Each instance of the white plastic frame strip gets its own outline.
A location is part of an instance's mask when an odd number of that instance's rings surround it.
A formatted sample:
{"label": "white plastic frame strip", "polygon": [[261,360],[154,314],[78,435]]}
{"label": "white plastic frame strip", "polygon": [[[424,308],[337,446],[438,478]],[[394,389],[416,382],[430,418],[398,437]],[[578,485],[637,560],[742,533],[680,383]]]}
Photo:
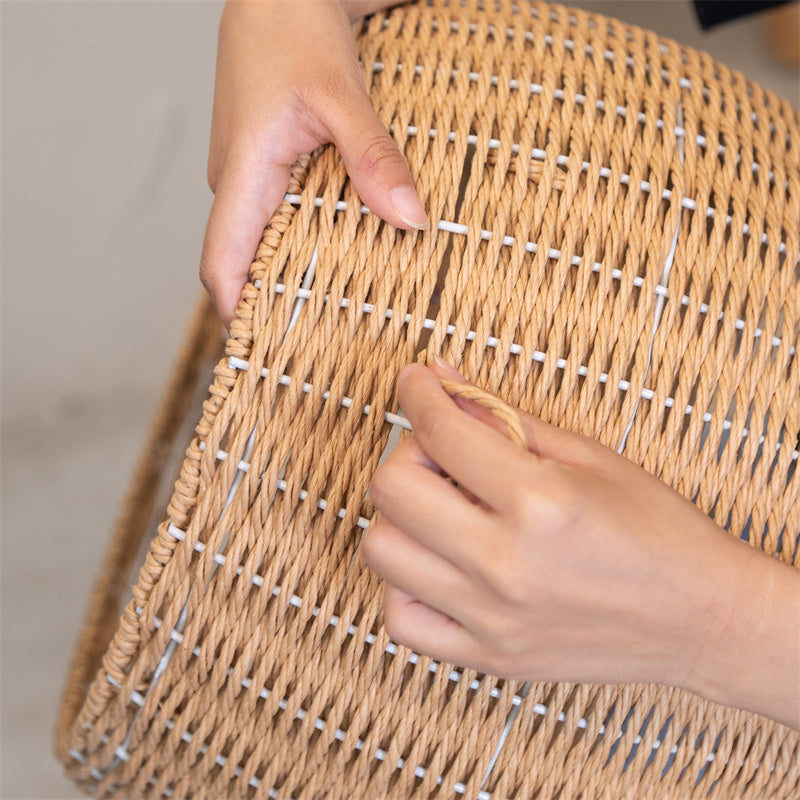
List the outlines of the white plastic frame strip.
{"label": "white plastic frame strip", "polygon": [[[603,58],[610,63],[616,62],[617,56],[613,51],[605,49],[603,53]],[[679,77],[679,85],[682,88],[692,89],[692,83],[687,77]],[[565,49],[573,51],[576,49],[576,43],[572,40],[567,38],[562,41]],[[525,30],[524,37],[527,42],[534,42],[535,38],[533,32]],[[636,63],[631,55],[627,55],[624,59],[626,66],[634,67]],[[542,37],[544,42],[550,45],[555,43],[554,37],[550,34],[546,34]],[[505,29],[505,38],[512,38],[517,32],[511,27]],[[586,44],[583,51],[590,56],[596,51],[591,44]],[[458,22],[452,20],[449,24],[450,30],[456,32],[460,29]],[[668,69],[661,69],[660,74],[661,78],[666,81],[670,77]],[[477,33],[477,25],[469,22],[468,29],[471,34]],[[707,100],[710,96],[709,90],[704,84],[702,90],[703,97]],[[753,122],[759,122],[756,112],[751,112],[750,117]],[[495,33],[497,27],[490,25],[486,28],[491,34]],[[663,45],[659,45],[660,52],[664,54],[670,51]],[[439,29],[438,20],[433,20],[432,26],[435,31]],[[644,64],[645,73],[650,73],[652,67],[648,64]],[[383,22],[383,28],[388,27],[388,19]],[[627,37],[625,41],[632,41],[631,37]],[[770,131],[774,130],[774,126],[770,125]],[[737,102],[737,111],[741,109]],[[554,22],[558,20],[551,17]]]}
{"label": "white plastic frame strip", "polygon": [[[384,421],[411,430],[410,424],[405,417],[389,412],[384,412]],[[249,369],[249,361],[235,357],[229,357],[228,362],[230,368],[245,371]],[[640,395],[641,399],[652,400],[656,394],[652,390],[643,388]],[[284,374],[279,379],[279,385],[290,386],[292,378],[288,374]],[[352,399],[346,396],[341,399],[341,406],[349,409],[352,405]],[[631,388],[628,381],[620,380],[618,386],[620,390],[627,391]],[[312,384],[306,382],[302,383],[302,391],[308,395],[313,389]],[[726,419],[722,425],[722,430],[726,431],[732,429],[732,420]],[[664,403],[666,408],[673,408],[675,398],[667,397]],[[709,412],[705,412],[702,418],[705,423],[710,423],[714,416]],[[536,351],[533,361],[543,361],[545,354]],[[220,460],[224,460],[227,456],[226,451],[219,450],[216,457]],[[687,405],[684,414],[688,416],[692,414],[694,409],[693,405]],[[566,365],[565,359],[558,359],[557,365],[559,369],[564,369]],[[605,384],[608,377],[606,373],[600,373],[599,382]],[[249,468],[249,463],[241,461],[238,468],[245,470]],[[582,366],[578,370],[579,375],[586,376],[587,371],[586,367]],[[365,405],[362,411],[365,415],[370,414],[371,405]],[[486,346],[495,347],[499,345],[496,339],[492,345],[492,336]],[[519,353],[520,349],[518,345],[512,345],[510,352]],[[269,369],[265,367],[261,371],[261,377],[266,377],[269,373]],[[742,438],[746,438],[749,434],[749,429],[744,428],[742,432]],[[798,450],[793,450],[793,460],[798,460]],[[323,400],[329,399],[329,391],[323,393]],[[763,443],[766,439],[762,434],[758,443]],[[467,338],[472,342],[476,335],[471,331],[472,336]],[[776,445],[776,452],[782,448],[779,441]]]}
{"label": "white plastic frame strip", "polygon": [[[131,694],[131,701],[141,708],[145,702],[145,696],[134,690]],[[114,755],[121,761],[127,761],[130,756],[125,747],[118,747]],[[539,715],[548,714],[548,706],[536,702],[532,707],[533,712]],[[525,694],[512,696],[511,703],[513,709],[519,708]],[[344,742],[348,732],[338,728],[334,734],[334,739]],[[315,730],[323,731],[327,725],[326,720],[318,717],[315,721]],[[458,682],[464,674],[452,669],[448,677],[451,681]],[[259,690],[258,696],[263,699],[268,699],[272,693],[265,686]],[[422,779],[428,770],[422,765],[415,767],[415,775]],[[373,757],[381,761],[386,759],[386,752],[378,747]],[[178,644],[182,642],[182,635],[176,631],[171,631],[171,639]],[[253,688],[250,678],[244,678],[240,681],[244,689],[249,690]],[[385,650],[395,656],[398,651],[396,646],[389,641]],[[284,712],[288,707],[288,700],[282,697],[277,706]],[[181,739],[187,743],[192,743],[192,734],[187,731],[182,734]],[[466,789],[463,783],[455,783],[454,790],[462,795]],[[175,730],[175,719],[165,720],[165,727],[169,730]],[[413,664],[418,663],[419,655],[411,651],[408,661]],[[308,713],[301,707],[296,714],[297,719],[304,720]],[[586,729],[588,722],[582,717],[575,725],[580,729]],[[376,640],[374,634],[367,634],[364,641],[371,646]],[[501,695],[500,690],[495,687],[490,692],[490,696],[498,700]],[[300,607],[303,601],[292,594],[291,604]],[[439,663],[433,661],[428,669],[434,674],[438,671]],[[217,755],[214,761],[221,766],[225,765],[225,756]],[[661,740],[654,740],[650,751],[657,751],[661,745]],[[366,744],[359,738],[354,746],[360,752]],[[355,636],[358,628],[351,624],[348,628],[348,635]],[[107,675],[108,682],[118,689],[122,688],[119,683]],[[470,684],[471,691],[476,691],[480,684],[476,678]],[[643,737],[637,734],[631,745],[639,745]],[[405,765],[404,759],[399,758],[396,769],[402,769]],[[557,717],[558,722],[564,722],[566,717],[562,710]],[[192,653],[196,658],[200,656],[200,647],[194,647]],[[83,756],[75,750],[71,754],[78,760],[83,760]],[[598,737],[605,734],[605,725],[601,725],[598,730]],[[340,621],[334,615],[329,622],[333,627]],[[261,784],[254,777],[249,783],[255,787]],[[208,752],[208,747],[204,744],[200,750],[201,755]],[[281,591],[279,586],[272,590],[272,595],[278,595]],[[481,792],[477,797],[490,798],[489,793]],[[316,617],[321,610],[315,606],[312,613]],[[161,622],[157,617],[154,622],[156,628],[160,627]],[[620,740],[625,733],[619,732],[615,740]],[[233,671],[230,667],[225,673],[229,678]],[[235,773],[238,778],[242,773],[238,766]],[[713,752],[706,759],[707,763],[713,760]],[[677,753],[677,745],[672,748],[671,753]],[[441,775],[436,783],[442,784]]]}
{"label": "white plastic frame strip", "polygon": [[[704,136],[698,133],[695,137],[696,144],[702,149],[708,149],[708,139]],[[543,84],[531,83],[527,86],[532,94],[542,94],[544,90]],[[622,118],[626,118],[629,112],[628,107],[616,105],[615,110],[616,115]],[[555,88],[552,93],[555,99],[563,101],[568,98],[563,89]],[[687,130],[680,125],[676,125],[673,129],[673,133],[678,137],[687,137]],[[584,94],[576,93],[574,99],[577,105],[586,105],[587,98]],[[381,62],[373,62],[373,72],[378,74],[384,71],[385,65]],[[637,112],[637,122],[643,125],[647,123],[649,117],[643,112]],[[468,78],[470,82],[478,82],[482,76],[476,72],[468,72]],[[519,80],[513,78],[508,81],[509,89],[518,89],[521,85]],[[601,98],[595,102],[595,108],[602,111],[606,111],[606,104]],[[665,127],[664,119],[656,118],[656,128],[662,131]],[[416,126],[408,126],[407,131],[409,135],[417,135],[418,130]],[[424,69],[420,64],[413,67],[415,75],[423,74]],[[489,83],[494,86],[499,86],[499,77],[492,75]],[[724,156],[727,148],[721,144],[717,148],[718,155]],[[751,168],[754,173],[760,172],[760,165],[752,161]],[[474,143],[478,140],[476,136],[472,135],[467,139],[468,143]],[[396,68],[396,74],[401,74],[404,66],[399,63]],[[451,77],[455,79],[459,74],[457,70],[451,70]],[[742,163],[741,155],[736,153],[737,165]],[[774,174],[771,170],[768,174],[770,180],[774,182]],[[450,141],[455,141],[455,134],[451,133],[448,137]],[[431,139],[436,135],[435,129],[431,129]],[[512,152],[518,152],[518,145],[513,145],[517,149]],[[788,180],[784,183],[788,189]],[[533,150],[534,153],[545,152]]]}
{"label": "white plastic frame strip", "polygon": [[[145,696],[134,690],[131,694],[131,701],[141,708],[145,702]],[[118,747],[114,755],[121,761],[127,761],[130,756],[125,747]],[[536,702],[532,707],[533,712],[542,716],[548,713],[548,706]],[[333,737],[340,742],[346,741],[347,731],[337,728]],[[512,709],[518,709],[525,694],[512,696]],[[323,731],[327,725],[327,721],[319,717],[315,721],[315,730]],[[452,669],[448,677],[451,681],[458,682],[464,674]],[[428,770],[420,764],[414,771],[416,776],[423,779]],[[262,687],[257,696],[266,700],[272,695],[269,689]],[[253,690],[252,681],[245,677],[240,683],[245,690]],[[387,753],[379,748],[374,752],[374,758],[384,761]],[[466,790],[465,784],[459,782],[453,787],[456,793],[463,794]],[[386,652],[397,655],[397,646],[390,642],[386,645]],[[171,637],[174,642],[182,643],[182,635],[176,631],[171,631]],[[302,606],[302,600],[293,594],[289,602],[297,607]],[[284,712],[288,707],[288,700],[282,697],[277,706]],[[181,737],[184,742],[191,743],[193,735],[186,730]],[[364,641],[371,646],[377,640],[373,634],[367,634]],[[494,686],[489,695],[498,700],[501,695],[501,691]],[[297,719],[304,720],[308,713],[301,707],[296,714]],[[575,724],[578,729],[585,729],[588,723],[583,717]],[[226,758],[220,754],[215,757],[215,762],[221,766],[225,766]],[[419,655],[411,651],[408,662],[418,664]],[[107,675],[108,682],[120,691],[123,686]],[[165,720],[165,727],[169,730],[175,730],[175,720]],[[363,751],[365,744],[362,739],[358,739],[354,746],[356,750]],[[662,743],[657,738],[651,746],[651,752],[658,750]],[[469,688],[475,692],[481,684],[474,678]],[[71,751],[71,755],[80,762],[85,760],[78,751]],[[357,632],[356,626],[350,624],[347,635],[355,636]],[[479,799],[490,800],[491,794],[482,791],[478,795]],[[435,674],[438,670],[439,664],[433,661],[428,669]],[[642,742],[642,735],[637,735],[631,743],[637,746]],[[254,777],[248,783],[257,788],[261,781]],[[396,769],[402,769],[405,765],[404,759],[399,758]],[[196,658],[200,656],[200,647],[194,647],[192,653]],[[563,711],[558,714],[557,721],[564,722],[566,717]],[[598,737],[605,734],[605,724],[598,728]],[[272,590],[272,595],[278,595],[281,589],[278,585]],[[329,622],[334,627],[339,621],[334,615]],[[209,752],[206,744],[200,748],[201,755]],[[316,605],[312,611],[313,616],[319,615],[320,609]],[[714,760],[713,752],[706,757],[706,763]],[[614,741],[619,741],[625,733],[620,731]],[[235,771],[236,778],[243,773],[238,766]],[[161,622],[157,617],[154,621],[156,628],[160,627]],[[674,755],[679,748],[676,744],[670,751]],[[230,667],[225,673],[229,678],[233,671]],[[436,784],[441,785],[443,779],[440,775]],[[98,772],[95,778],[99,779],[103,776]],[[106,736],[100,739],[107,741]]]}
{"label": "white plastic frame strip", "polygon": [[[696,212],[700,207],[695,200],[684,196],[680,199],[682,207]],[[534,147],[531,152],[531,157],[535,160],[542,162],[546,161],[546,151]],[[598,173],[600,177],[607,179],[613,177],[610,167],[601,166]],[[569,161],[567,155],[559,154],[556,159],[557,165],[565,167],[569,166]],[[488,149],[499,149],[501,144],[500,140],[492,138],[487,141]],[[652,191],[650,181],[640,181],[640,189],[649,195]],[[620,185],[630,186],[630,174],[622,173],[619,178]],[[714,218],[717,213],[716,207],[706,207],[706,214],[707,218]],[[672,200],[672,190],[664,188],[662,192],[662,200]],[[479,138],[473,134],[468,134],[466,143],[476,145]],[[418,129],[414,126],[408,126],[407,131],[409,135],[414,136],[418,135]],[[591,162],[581,161],[581,172],[588,172]],[[430,129],[428,133],[430,138],[436,138],[439,132],[435,129]],[[449,142],[455,142],[456,134],[452,132],[447,134]],[[515,143],[511,148],[512,153],[519,154],[519,145]],[[744,224],[742,230],[745,235],[750,235],[749,225]],[[785,253],[785,243],[781,242],[779,248],[780,253]],[[762,244],[768,243],[767,235],[762,233]],[[730,215],[726,215],[726,221],[729,226],[732,219]]]}
{"label": "white plastic frame strip", "polygon": [[[117,747],[116,756],[119,761],[127,761],[131,755],[125,750]],[[387,754],[382,748],[377,748],[373,756],[376,760],[385,761]],[[79,763],[85,763],[85,756],[72,749],[69,755]],[[415,767],[414,773],[416,777],[424,778],[428,770],[422,765]],[[466,786],[461,782],[457,782],[452,789],[458,794],[465,794]],[[345,741],[347,732],[341,729],[337,729],[334,736],[337,741]],[[492,800],[491,794],[481,790],[476,796],[477,800]],[[536,714],[545,714],[548,707],[537,704],[532,708]],[[318,717],[314,724],[317,730],[324,730],[327,723]],[[215,763],[223,767],[228,760],[219,753],[215,758]],[[261,780],[254,776],[247,784],[257,789],[261,784]],[[192,740],[192,734],[187,731],[181,735],[181,740],[189,744]],[[656,739],[651,746],[651,754],[660,749],[662,742]],[[707,755],[702,769],[716,758],[713,751]],[[362,739],[358,739],[353,748],[362,752],[365,744]],[[104,776],[94,768],[90,773],[94,779],[100,781]],[[169,730],[175,730],[175,720],[166,720],[165,727]],[[278,798],[278,792],[273,786],[268,792],[269,798]],[[296,714],[297,719],[303,720],[307,714],[301,707]],[[638,746],[642,741],[642,735],[637,735],[632,742],[632,746]],[[143,701],[143,697],[135,691],[131,699],[135,702]],[[237,766],[234,771],[234,776],[239,778],[244,770]],[[163,796],[168,798],[173,796],[174,792],[168,788],[164,791]],[[283,711],[289,706],[285,699],[279,702],[279,706]],[[204,756],[208,751],[208,745],[203,745],[198,752]],[[405,765],[404,759],[398,758],[397,769],[402,769]],[[580,728],[586,728],[586,721],[582,718],[576,725]],[[679,746],[675,745],[670,750],[671,755],[676,754]],[[560,712],[558,718],[562,723],[565,719],[564,712]],[[246,679],[241,682],[244,687],[249,689],[249,684]],[[259,694],[269,697],[269,691],[265,689]],[[101,741],[104,745],[108,740],[106,736],[102,736]],[[149,780],[150,785],[157,784],[154,777]],[[598,735],[604,734],[604,725],[598,731]],[[443,780],[440,775],[436,785],[441,785]],[[619,733],[615,741],[619,741],[623,734]],[[755,765],[755,769],[760,768],[760,762]],[[774,772],[774,764],[769,771]],[[742,759],[740,766],[745,763]]]}
{"label": "white plastic frame strip", "polygon": [[[658,283],[654,288],[654,294],[658,297],[669,298],[669,291]],[[311,290],[299,288],[295,297],[307,299],[311,298]],[[373,313],[375,309],[374,304],[362,303],[362,312],[369,314]],[[423,323],[423,328],[433,330],[436,321],[427,317]],[[275,294],[286,294],[286,285],[278,283],[274,287]],[[640,288],[645,280],[640,276],[635,276],[631,284],[636,288]],[[744,330],[745,324],[743,320],[737,318],[734,323],[735,330]],[[612,269],[612,279],[621,280],[622,275],[620,269]],[[340,308],[350,308],[350,298],[343,298],[340,303]],[[702,303],[698,311],[705,316],[709,310],[707,303]],[[753,334],[754,340],[762,337],[764,333],[762,329],[756,328]],[[771,343],[773,347],[779,347],[781,343],[781,338],[773,336]],[[688,306],[690,302],[689,295],[684,295],[681,299],[681,306]],[[392,309],[386,309],[385,319],[391,319],[394,313]],[[602,267],[601,263],[594,263],[593,272],[599,273]],[[455,331],[455,326],[448,324],[447,331],[451,336]],[[254,283],[255,288],[260,289],[263,283],[257,279]],[[403,322],[407,325],[411,318],[411,314],[406,314]],[[724,321],[724,311],[718,315],[718,321]],[[795,347],[791,346],[790,355],[795,355]],[[497,339],[490,337],[488,341],[498,343]],[[329,295],[325,295],[324,300],[326,304],[329,300]],[[470,331],[468,335],[474,339],[474,332]],[[533,360],[538,360],[535,354]],[[536,350],[534,354],[542,352]],[[454,223],[442,223],[449,225]],[[497,346],[491,344],[487,346]]]}
{"label": "white plastic frame strip", "polygon": [[[683,196],[681,200],[681,206],[692,211],[703,210],[694,199]],[[547,156],[546,152],[537,148],[532,148],[531,157],[543,162]],[[300,205],[301,195],[287,193],[283,198],[295,205]],[[599,176],[607,179],[612,177],[611,168],[603,166],[599,171]],[[569,158],[561,153],[556,159],[558,166],[569,166]],[[640,190],[649,194],[653,190],[649,181],[640,181]],[[706,218],[715,218],[718,212],[715,207],[705,207]],[[630,174],[624,173],[618,178],[621,185],[630,186]],[[499,140],[491,138],[486,145],[491,149],[498,149],[501,144]],[[672,200],[672,190],[665,188],[661,194],[663,200]],[[477,135],[471,134],[467,136],[467,144],[476,144],[478,139]],[[552,249],[547,252],[550,258],[560,258],[560,251]],[[336,203],[336,210],[347,210],[347,204],[344,200]],[[467,226],[458,225],[458,229],[450,232],[468,234]],[[419,135],[416,126],[407,126],[408,135]],[[750,236],[750,227],[746,222],[742,227],[742,235]],[[581,172],[587,172],[591,166],[589,162],[582,161]],[[786,246],[784,242],[779,242],[779,253],[786,254]],[[435,138],[438,134],[437,129],[431,129],[427,132],[430,138]],[[503,244],[514,244],[513,237],[504,236]],[[763,232],[760,244],[770,244],[767,235]],[[583,259],[575,255],[572,261],[573,265],[579,265]],[[448,141],[455,142],[456,134],[451,132],[447,134]],[[732,220],[731,215],[725,214],[726,225],[730,227]],[[530,250],[529,246],[536,248],[534,243],[528,242],[525,249],[535,253],[536,249]],[[371,213],[368,207],[362,205],[361,214]],[[512,152],[519,153],[519,144],[513,143]],[[322,198],[315,198],[315,206],[320,207]],[[450,228],[438,228],[442,231]],[[456,223],[445,223],[451,225],[456,225]],[[558,255],[549,255],[554,252]],[[439,226],[444,221],[439,221]]]}
{"label": "white plastic frame strip", "polygon": [[[177,541],[184,541],[186,534],[171,522],[168,527],[168,531]],[[213,556],[213,561],[220,566],[225,565],[227,558],[220,551]],[[363,530],[369,528],[370,520],[359,516],[355,525]],[[241,474],[249,470],[250,464],[245,461],[240,461],[236,468]],[[288,489],[286,481],[279,478],[276,482],[276,487],[280,492],[284,492]],[[255,574],[250,581],[259,588],[263,587],[263,577]],[[328,506],[328,500],[321,498],[316,501],[316,507],[324,511]],[[203,553],[207,547],[201,542],[195,542],[193,549],[199,553]],[[225,451],[219,450],[216,455],[216,460],[225,461],[228,455]],[[301,600],[298,596],[292,595],[289,602],[299,608]],[[301,489],[299,495],[300,502],[305,502],[308,498],[308,491]],[[343,519],[346,515],[346,508],[340,507],[337,511],[336,518]],[[798,461],[798,451],[793,451],[792,461]],[[237,575],[241,575],[243,570],[241,566],[237,569]],[[776,451],[780,449],[780,443],[776,447]],[[277,595],[277,590],[272,591]]]}
{"label": "white plastic frame strip", "polygon": [[[642,382],[645,383],[650,373],[654,343],[659,326],[666,298],[664,294],[658,294],[656,302],[645,370]],[[665,263],[658,285],[664,289],[668,289],[670,275],[672,268],[680,230],[683,207],[681,207],[678,214],[678,218]],[[618,454],[623,454],[630,432],[634,425],[641,402],[641,395],[636,401],[632,415],[617,449]],[[684,137],[678,137],[677,142],[679,156],[682,164],[684,163]],[[683,123],[683,115],[682,106],[678,102],[676,118],[679,123]]]}

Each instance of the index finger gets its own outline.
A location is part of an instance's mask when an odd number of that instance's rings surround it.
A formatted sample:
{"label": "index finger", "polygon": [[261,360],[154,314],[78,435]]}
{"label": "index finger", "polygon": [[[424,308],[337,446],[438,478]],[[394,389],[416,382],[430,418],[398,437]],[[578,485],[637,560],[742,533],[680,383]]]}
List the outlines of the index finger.
{"label": "index finger", "polygon": [[507,507],[512,498],[512,475],[516,480],[521,472],[528,472],[537,462],[536,457],[512,442],[502,434],[463,411],[443,389],[439,380],[432,371],[418,364],[412,364],[403,370],[398,379],[400,404],[411,424],[416,438],[422,450],[448,474],[488,506],[498,511]]}
{"label": "index finger", "polygon": [[283,197],[290,175],[290,166],[282,164],[258,167],[249,170],[245,164],[221,175],[209,216],[201,256],[200,277],[225,325],[230,328],[243,287],[247,281],[255,254],[267,223]]}

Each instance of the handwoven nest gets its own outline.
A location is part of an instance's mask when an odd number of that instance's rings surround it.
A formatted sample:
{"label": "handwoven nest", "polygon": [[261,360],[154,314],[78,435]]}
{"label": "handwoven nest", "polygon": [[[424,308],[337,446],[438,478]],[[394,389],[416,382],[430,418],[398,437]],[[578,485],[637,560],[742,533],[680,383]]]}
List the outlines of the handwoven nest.
{"label": "handwoven nest", "polygon": [[787,563],[799,565],[800,481],[797,468],[800,419],[800,118],[789,104],[693,50],[603,17],[537,3],[450,3],[434,0],[370,17],[358,35],[370,97],[408,160],[432,224],[428,232],[398,232],[361,206],[334,148],[323,148],[296,166],[288,196],[269,224],[171,500],[115,634],[118,602],[146,524],[166,446],[186,413],[194,369],[220,342],[208,304],[199,313],[100,577],[66,690],[56,748],[72,779],[101,798],[480,798],[799,798],[800,736],[776,723],[665,687],[533,684],[526,696],[522,684],[435,662],[390,642],[381,623],[380,583],[353,555],[374,512],[366,490],[396,422],[395,376],[425,348],[450,360],[477,384],[551,423],[598,438],[674,487],[730,531]]}

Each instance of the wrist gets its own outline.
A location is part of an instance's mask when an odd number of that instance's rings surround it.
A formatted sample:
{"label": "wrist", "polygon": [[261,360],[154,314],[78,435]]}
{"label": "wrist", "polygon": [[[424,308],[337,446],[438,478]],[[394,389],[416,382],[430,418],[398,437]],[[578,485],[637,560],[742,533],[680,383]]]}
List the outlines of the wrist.
{"label": "wrist", "polygon": [[718,572],[717,595],[710,603],[706,639],[696,648],[694,661],[687,673],[683,687],[711,701],[755,712],[795,728],[800,728],[800,585],[800,571],[733,539],[726,567]]}

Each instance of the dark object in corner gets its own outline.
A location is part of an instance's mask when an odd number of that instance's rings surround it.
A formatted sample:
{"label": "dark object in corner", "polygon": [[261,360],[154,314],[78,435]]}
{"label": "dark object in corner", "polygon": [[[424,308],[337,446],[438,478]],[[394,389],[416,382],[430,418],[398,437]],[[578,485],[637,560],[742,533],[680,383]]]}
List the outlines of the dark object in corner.
{"label": "dark object in corner", "polygon": [[693,0],[696,15],[702,28],[706,30],[719,24],[743,16],[767,10],[772,7],[785,4],[790,0]]}

